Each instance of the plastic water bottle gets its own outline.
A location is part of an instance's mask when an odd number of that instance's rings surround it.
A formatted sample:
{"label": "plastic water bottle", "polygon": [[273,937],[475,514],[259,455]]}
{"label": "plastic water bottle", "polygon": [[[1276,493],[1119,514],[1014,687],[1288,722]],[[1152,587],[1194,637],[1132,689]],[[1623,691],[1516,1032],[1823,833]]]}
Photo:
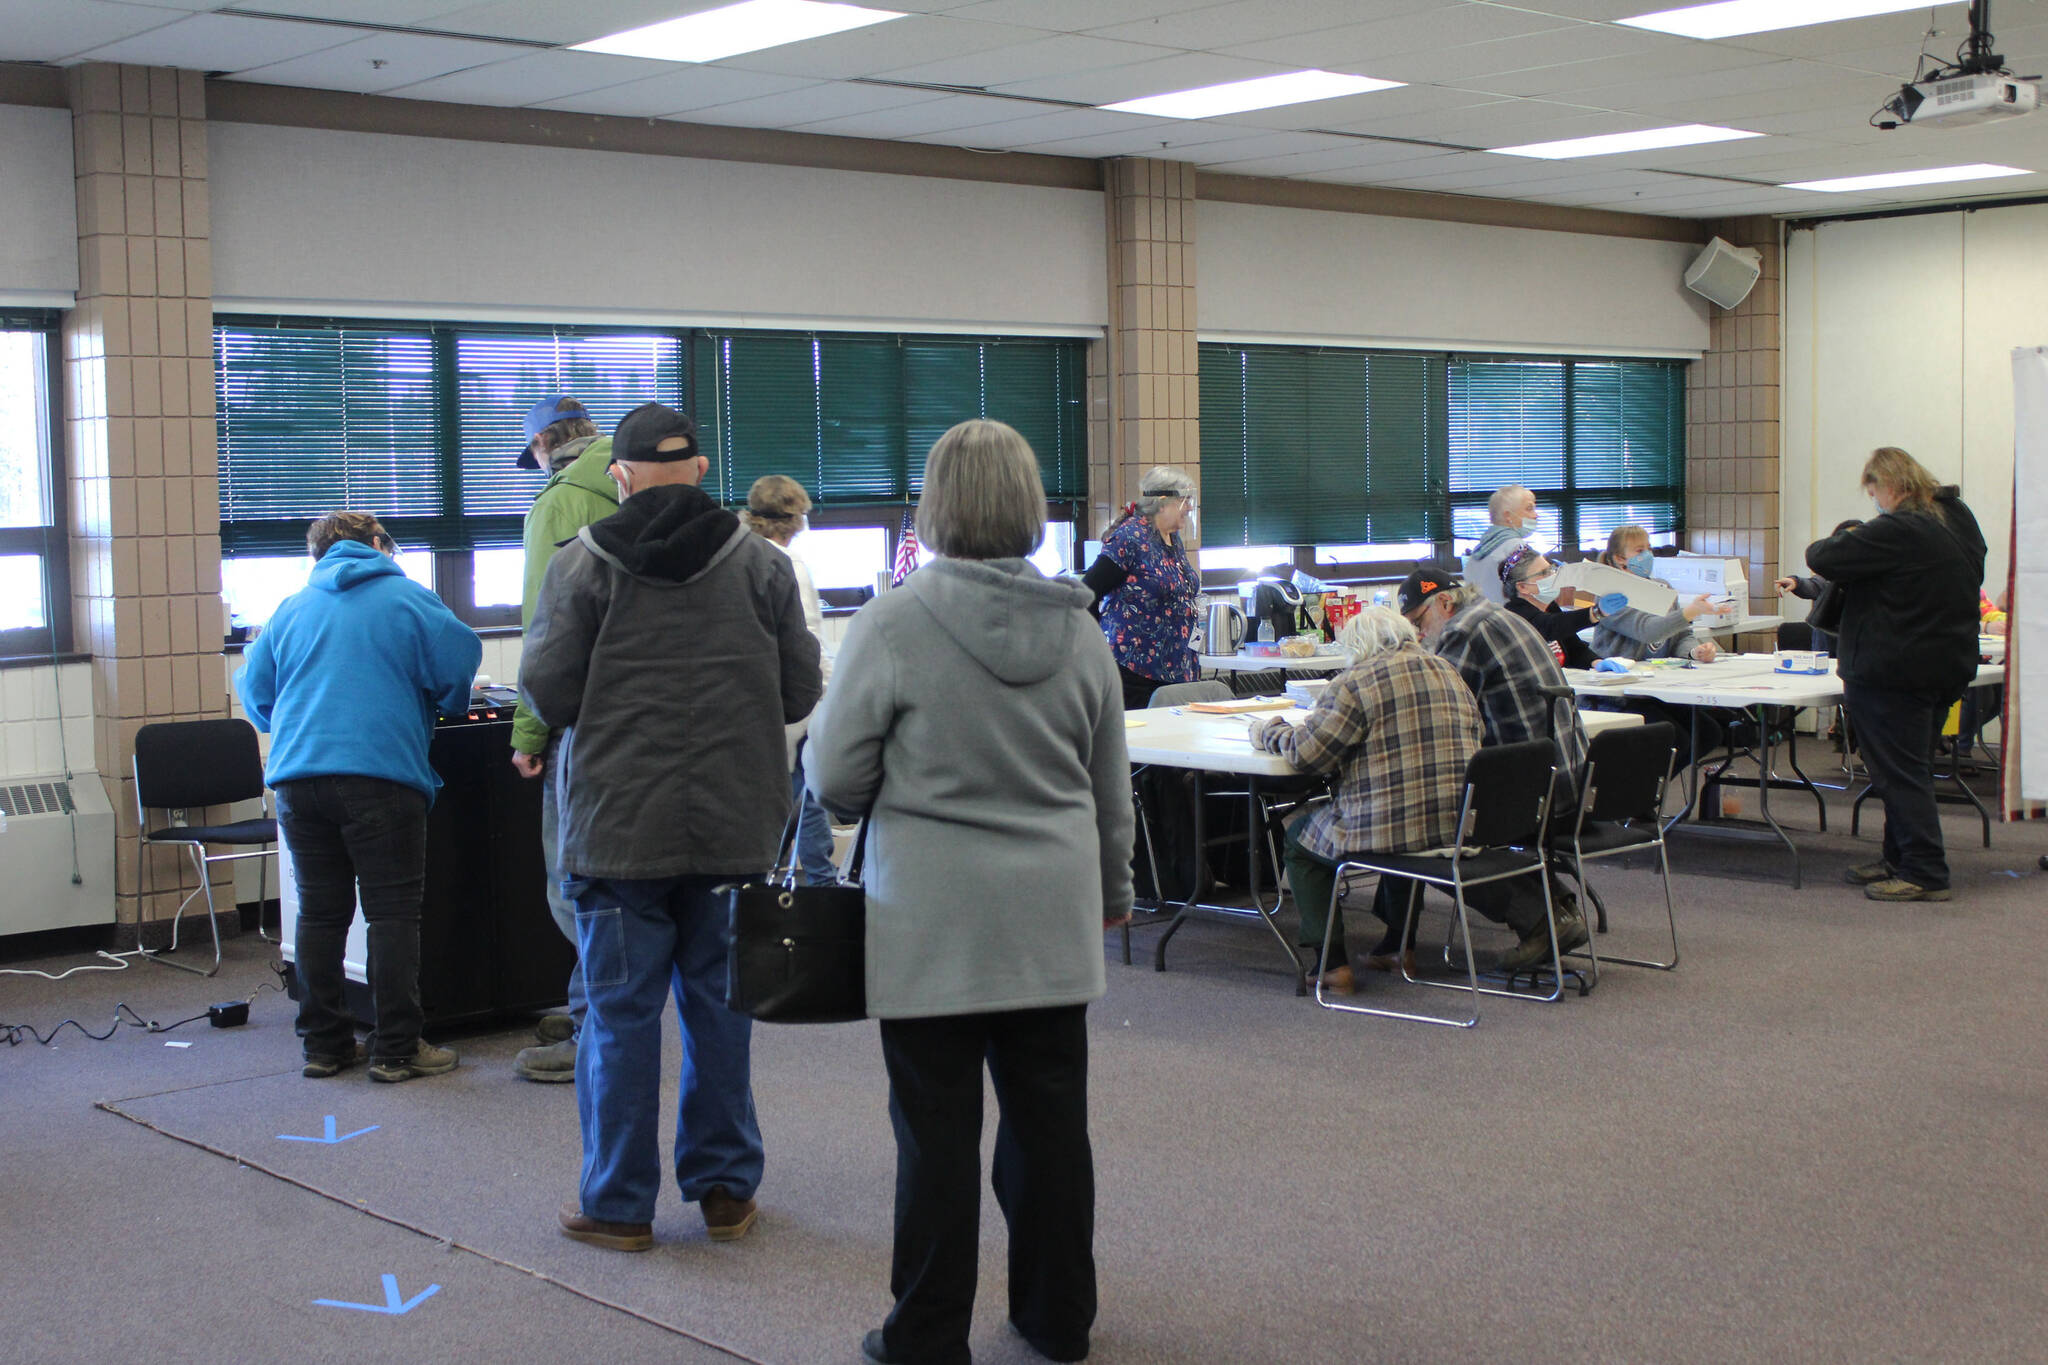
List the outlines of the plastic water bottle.
{"label": "plastic water bottle", "polygon": [[1257,638],[1260,643],[1273,643],[1275,639],[1274,628],[1270,618],[1261,620]]}

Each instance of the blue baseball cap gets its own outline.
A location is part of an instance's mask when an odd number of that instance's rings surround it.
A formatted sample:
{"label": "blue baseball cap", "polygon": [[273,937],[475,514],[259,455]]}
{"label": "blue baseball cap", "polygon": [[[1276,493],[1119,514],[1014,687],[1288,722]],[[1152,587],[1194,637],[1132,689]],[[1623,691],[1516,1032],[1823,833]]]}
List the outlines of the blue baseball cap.
{"label": "blue baseball cap", "polygon": [[575,419],[589,419],[589,413],[579,401],[565,394],[550,394],[533,405],[526,413],[523,426],[526,443],[517,456],[516,463],[519,468],[540,469],[540,463],[533,450],[533,442],[549,426],[559,421]]}

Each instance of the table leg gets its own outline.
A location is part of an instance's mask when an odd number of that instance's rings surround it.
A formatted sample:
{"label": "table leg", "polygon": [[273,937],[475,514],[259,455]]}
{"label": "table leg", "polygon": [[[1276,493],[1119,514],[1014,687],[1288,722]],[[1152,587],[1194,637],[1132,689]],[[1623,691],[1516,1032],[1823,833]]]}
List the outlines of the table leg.
{"label": "table leg", "polygon": [[1799,889],[1802,884],[1800,853],[1796,844],[1778,823],[1770,810],[1770,792],[1772,788],[1773,754],[1772,734],[1765,721],[1764,708],[1760,705],[1747,709],[1757,727],[1761,758],[1758,784],[1759,810],[1764,821],[1786,846],[1791,855],[1793,865],[1792,888]]}

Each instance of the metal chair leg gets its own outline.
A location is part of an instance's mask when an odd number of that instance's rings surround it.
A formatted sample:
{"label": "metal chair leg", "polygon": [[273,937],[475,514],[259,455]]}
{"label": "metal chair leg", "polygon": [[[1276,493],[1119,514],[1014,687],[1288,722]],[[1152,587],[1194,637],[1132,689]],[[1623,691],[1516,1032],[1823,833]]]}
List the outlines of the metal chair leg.
{"label": "metal chair leg", "polygon": [[[216,974],[222,962],[222,954],[208,865],[201,845],[189,844],[184,845],[194,860],[202,881],[202,887],[184,896],[173,917],[171,943],[164,950],[147,950],[141,946],[142,921],[138,918],[138,953],[149,960],[196,975],[210,977]],[[210,967],[203,968],[176,961],[163,955],[177,951],[182,915],[193,899],[203,893],[206,897],[209,926],[212,932],[214,959]],[[142,851],[146,863],[149,844],[145,841]]]}
{"label": "metal chair leg", "polygon": [[[1471,1028],[1480,1020],[1480,992],[1462,891],[1460,886],[1455,888],[1456,911],[1463,934],[1471,1010],[1467,1018],[1461,1019],[1335,1002],[1325,997],[1322,982],[1322,974],[1319,970],[1313,987],[1317,1006],[1328,1010],[1396,1019],[1448,1027]],[[1320,960],[1326,963],[1338,916],[1343,880],[1341,874],[1333,883],[1333,889]],[[1413,882],[1399,958],[1404,959],[1412,937],[1421,884]],[[1402,977],[1409,984],[1439,985],[1447,989],[1462,989],[1447,983],[1421,982],[1408,974],[1403,960]]]}

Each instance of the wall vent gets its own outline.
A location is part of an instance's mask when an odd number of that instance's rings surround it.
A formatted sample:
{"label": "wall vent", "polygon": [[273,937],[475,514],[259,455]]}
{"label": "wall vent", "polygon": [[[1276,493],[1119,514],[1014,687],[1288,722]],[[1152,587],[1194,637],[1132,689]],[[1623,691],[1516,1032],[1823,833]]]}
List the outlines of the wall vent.
{"label": "wall vent", "polygon": [[0,786],[0,815],[13,818],[50,814],[70,814],[74,809],[69,781],[56,780]]}

